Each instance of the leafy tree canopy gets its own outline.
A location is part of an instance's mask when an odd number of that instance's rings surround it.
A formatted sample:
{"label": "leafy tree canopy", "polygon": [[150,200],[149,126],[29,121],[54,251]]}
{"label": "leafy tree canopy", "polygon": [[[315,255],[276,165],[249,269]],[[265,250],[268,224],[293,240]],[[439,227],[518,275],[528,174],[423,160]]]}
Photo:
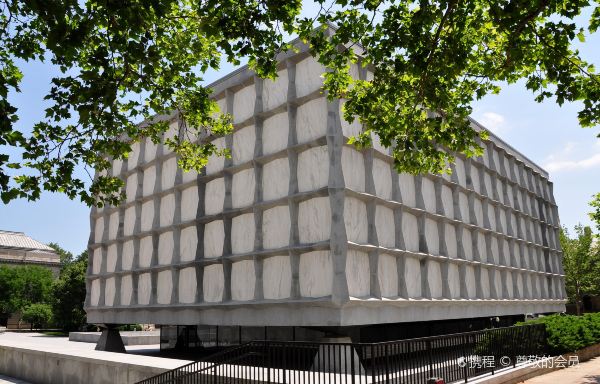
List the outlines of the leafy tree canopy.
{"label": "leafy tree canopy", "polygon": [[68,331],[78,330],[82,326],[86,324],[86,315],[83,308],[85,300],[86,292],[87,250],[73,260],[63,264],[59,278],[53,283],[51,304],[54,322],[61,328]]}
{"label": "leafy tree canopy", "polygon": [[[179,164],[185,169],[202,169],[211,154],[227,155],[223,149],[191,139],[205,134],[223,135],[232,129],[230,117],[216,114],[218,107],[209,99],[210,91],[202,86],[202,75],[209,69],[218,69],[222,58],[234,63],[245,57],[261,77],[275,77],[275,54],[290,47],[283,39],[295,33],[310,44],[312,51],[329,70],[324,79],[328,96],[346,98],[344,117],[349,120],[356,116],[364,126],[364,132],[353,140],[358,146],[370,145],[372,132],[393,149],[396,169],[413,173],[446,171],[455,151],[471,156],[480,154],[479,135],[467,122],[473,100],[499,91],[498,82],[512,83],[523,78],[537,101],[553,98],[559,105],[567,101],[583,101],[579,119],[582,126],[594,126],[600,121],[600,81],[591,64],[582,60],[573,43],[596,31],[600,23],[600,6],[584,0],[567,1],[545,0],[526,1],[488,0],[398,2],[339,0],[317,0],[318,12],[312,17],[301,17],[302,1],[192,1],[186,0],[60,1],[28,2],[20,0],[0,0],[0,145],[16,146],[23,152],[23,162],[0,153],[0,194],[4,202],[20,197],[38,199],[42,190],[59,191],[90,204],[117,203],[121,198],[122,180],[100,175],[89,187],[74,173],[77,163],[101,172],[110,166],[105,157],[126,159],[133,143],[144,136],[158,142],[167,128],[165,121],[149,120],[154,115],[178,113],[186,134],[167,142],[180,156]],[[58,66],[63,73],[52,80],[45,117],[26,134],[14,128],[20,112],[10,102],[9,91],[18,91],[22,76],[16,60],[43,60]],[[348,63],[361,61],[376,73],[373,80],[351,79]],[[594,6],[589,22],[579,25],[574,20],[587,6]],[[338,31],[334,35],[316,25],[335,25]],[[10,171],[18,175],[11,180]]]}
{"label": "leafy tree canopy", "polygon": [[47,302],[50,297],[53,279],[52,272],[47,268],[36,266],[17,266],[13,267],[5,266],[0,266],[0,288],[2,293],[0,296],[0,312],[9,313],[23,310],[31,304]]}
{"label": "leafy tree canopy", "polygon": [[565,274],[565,284],[568,298],[571,302],[580,303],[584,294],[600,294],[600,248],[594,240],[594,236],[590,227],[584,227],[580,225],[575,227],[575,236],[572,238],[566,228],[562,228],[560,234],[560,241],[563,253],[563,263]]}

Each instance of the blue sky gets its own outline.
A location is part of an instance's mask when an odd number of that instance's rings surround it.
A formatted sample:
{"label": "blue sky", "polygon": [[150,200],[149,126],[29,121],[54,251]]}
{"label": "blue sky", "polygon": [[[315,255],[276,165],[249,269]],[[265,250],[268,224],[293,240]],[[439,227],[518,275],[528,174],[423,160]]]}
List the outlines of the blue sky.
{"label": "blue sky", "polygon": [[[559,207],[561,223],[570,228],[579,223],[590,224],[587,214],[589,210],[588,203],[594,193],[600,192],[600,139],[596,138],[599,128],[585,129],[579,127],[577,119],[578,105],[568,104],[561,107],[551,101],[539,104],[534,101],[531,93],[526,90],[522,82],[504,87],[500,95],[490,95],[474,104],[473,117],[550,173],[550,179],[554,184],[554,194]],[[83,204],[58,194],[44,193],[38,202],[18,200],[6,205],[0,204],[0,229],[22,231],[43,243],[56,242],[69,251],[79,253],[86,248],[89,236],[89,208]],[[17,126],[24,131],[43,117],[44,102],[43,97],[48,92],[51,77],[57,74],[56,70],[42,63],[21,63],[24,76],[21,94],[11,94],[11,100],[19,109],[20,120]],[[590,37],[581,50],[584,58],[600,67],[600,34]],[[205,81],[209,83],[230,72],[234,68],[226,63],[221,71],[206,74]]]}

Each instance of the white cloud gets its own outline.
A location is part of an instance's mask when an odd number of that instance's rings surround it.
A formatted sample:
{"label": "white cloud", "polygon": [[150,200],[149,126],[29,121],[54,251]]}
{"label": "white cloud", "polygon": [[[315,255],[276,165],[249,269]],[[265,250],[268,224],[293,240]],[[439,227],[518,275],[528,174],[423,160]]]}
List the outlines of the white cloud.
{"label": "white cloud", "polygon": [[[581,160],[552,160],[545,164],[544,167],[547,171],[551,172],[570,171],[588,169],[593,167],[600,166],[600,153],[597,153]],[[551,158],[555,158],[552,155]]]}
{"label": "white cloud", "polygon": [[494,133],[499,134],[497,133],[503,132],[507,129],[506,122],[504,116],[494,112],[485,112],[478,116],[477,121],[483,125],[486,128]]}

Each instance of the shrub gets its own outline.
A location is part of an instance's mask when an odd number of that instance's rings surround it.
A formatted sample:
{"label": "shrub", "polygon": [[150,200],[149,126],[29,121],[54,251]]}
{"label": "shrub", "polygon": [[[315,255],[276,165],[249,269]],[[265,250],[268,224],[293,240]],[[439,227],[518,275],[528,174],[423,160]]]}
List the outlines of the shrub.
{"label": "shrub", "polygon": [[23,311],[22,316],[23,320],[31,324],[33,328],[42,328],[48,325],[52,318],[52,309],[49,304],[39,303],[29,304]]}
{"label": "shrub", "polygon": [[127,325],[122,325],[117,328],[120,331],[142,331],[143,328],[142,325],[138,324],[125,324]]}
{"label": "shrub", "polygon": [[575,351],[600,342],[600,313],[594,313],[592,314],[586,314],[582,316],[564,315],[553,315],[539,318],[535,320],[517,324],[518,325],[530,324],[535,323],[544,324],[547,332],[547,340],[550,353],[556,355]]}

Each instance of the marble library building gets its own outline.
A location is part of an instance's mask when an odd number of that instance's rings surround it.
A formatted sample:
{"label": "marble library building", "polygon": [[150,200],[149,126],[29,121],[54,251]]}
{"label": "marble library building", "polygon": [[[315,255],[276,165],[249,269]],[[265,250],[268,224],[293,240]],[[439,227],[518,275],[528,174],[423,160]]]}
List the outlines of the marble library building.
{"label": "marble library building", "polygon": [[[408,175],[395,172],[390,151],[375,140],[372,149],[358,150],[347,141],[362,130],[360,124],[346,122],[341,115],[343,100],[326,101],[321,89],[325,70],[302,45],[298,52],[280,54],[277,80],[261,80],[249,68],[242,68],[209,85],[222,111],[232,114],[235,132],[225,137],[207,137],[219,147],[229,149],[231,158],[214,157],[200,174],[179,169],[176,156],[165,146],[145,139],[135,144],[127,161],[115,160],[109,173],[124,180],[126,199],[119,207],[92,208],[86,307],[89,323],[106,324],[152,323],[162,326],[162,347],[230,345],[254,339],[317,340],[327,337],[349,337],[355,342],[371,342],[471,330],[513,323],[526,315],[564,311],[566,299],[557,207],[547,172],[493,134],[482,145],[485,151],[481,158],[457,157],[451,175]],[[355,66],[351,70],[356,78],[371,79],[372,72]],[[181,129],[176,117],[166,117],[170,123],[169,136]],[[474,129],[486,129],[472,120]]]}

